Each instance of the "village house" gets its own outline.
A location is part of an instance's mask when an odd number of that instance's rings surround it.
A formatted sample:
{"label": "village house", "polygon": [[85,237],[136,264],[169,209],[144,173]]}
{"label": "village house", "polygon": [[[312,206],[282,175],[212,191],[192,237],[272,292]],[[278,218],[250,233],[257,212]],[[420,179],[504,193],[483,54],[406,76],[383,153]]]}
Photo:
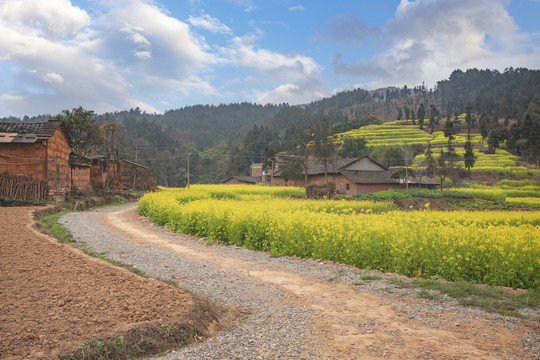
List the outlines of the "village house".
{"label": "village house", "polygon": [[[69,137],[66,126],[60,121],[49,121],[45,123],[0,123],[0,174],[4,173],[3,178],[3,183],[6,188],[1,192],[9,192],[20,191],[23,183],[28,187],[27,191],[38,192],[38,197],[59,201],[64,199],[66,194],[71,188],[69,157],[71,150]],[[11,175],[9,183],[6,178]],[[13,176],[20,178],[17,182]]]}
{"label": "village house", "polygon": [[0,123],[0,196],[17,199],[34,201],[45,200],[62,201],[69,192],[77,190],[84,190],[104,188],[109,186],[117,188],[141,190],[145,191],[150,190],[154,187],[150,169],[145,166],[123,159],[105,161],[103,157],[97,157],[90,159],[73,153],[71,148],[70,141],[66,126],[60,121],[50,121],[43,123]]}
{"label": "village house", "polygon": [[[340,159],[329,165],[327,171],[328,181],[336,183],[336,188],[341,190],[348,194],[359,193],[369,193],[392,189],[403,189],[406,185],[403,180],[393,178],[392,175],[400,169],[389,169],[368,157],[364,157],[351,159]],[[309,162],[307,168],[307,185],[316,184],[320,185],[325,184],[325,173],[323,164],[318,162]],[[301,179],[285,181],[281,174],[282,169],[273,174],[272,184],[278,186],[304,186],[304,176]],[[433,188],[437,187],[439,183],[426,177],[416,178],[408,178],[409,187],[422,187]]]}

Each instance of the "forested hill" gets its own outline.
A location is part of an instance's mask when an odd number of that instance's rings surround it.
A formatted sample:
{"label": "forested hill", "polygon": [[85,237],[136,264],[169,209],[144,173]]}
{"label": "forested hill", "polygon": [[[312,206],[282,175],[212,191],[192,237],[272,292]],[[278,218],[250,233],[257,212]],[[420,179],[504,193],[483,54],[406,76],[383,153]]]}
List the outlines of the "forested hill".
{"label": "forested hill", "polygon": [[106,114],[99,116],[99,122],[104,121],[105,117],[118,121],[128,127],[140,125],[140,121],[156,121],[164,128],[172,129],[181,136],[182,140],[189,140],[198,150],[214,146],[222,141],[229,140],[240,133],[244,134],[254,125],[259,125],[269,120],[277,114],[281,106],[275,105],[260,105],[249,103],[233,103],[231,104],[186,106],[182,108],[166,111],[163,115],[153,114],[148,114],[137,109]]}
{"label": "forested hill", "polygon": [[472,107],[473,113],[497,116],[503,118],[517,119],[521,117],[535,94],[540,92],[540,70],[531,70],[524,68],[509,68],[502,72],[487,69],[482,70],[476,69],[460,70],[455,70],[448,79],[439,81],[434,88],[427,89],[423,84],[412,88],[405,85],[401,87],[392,87],[370,91],[358,89],[339,93],[330,98],[326,98],[303,106],[313,111],[340,112],[349,117],[354,118],[370,114],[389,121],[404,117],[406,108],[416,110],[422,102],[427,109],[432,103],[441,113],[463,113],[469,103]]}

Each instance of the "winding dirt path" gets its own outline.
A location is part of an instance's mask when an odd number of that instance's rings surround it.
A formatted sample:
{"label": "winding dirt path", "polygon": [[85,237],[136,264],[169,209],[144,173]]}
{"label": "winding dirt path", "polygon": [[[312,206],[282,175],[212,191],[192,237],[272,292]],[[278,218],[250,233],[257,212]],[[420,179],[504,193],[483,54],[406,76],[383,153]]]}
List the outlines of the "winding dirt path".
{"label": "winding dirt path", "polygon": [[403,315],[388,301],[381,297],[355,290],[353,286],[338,283],[322,281],[316,278],[285,271],[280,271],[258,262],[243,260],[235,257],[217,253],[210,248],[196,247],[163,235],[162,230],[136,214],[133,207],[103,213],[99,218],[100,225],[122,234],[132,241],[171,251],[190,259],[212,264],[222,270],[279,288],[297,298],[307,307],[312,308],[317,316],[318,328],[325,330],[313,335],[322,337],[328,354],[333,358],[349,358],[354,354],[362,353],[362,358],[384,358],[407,359],[416,353],[431,354],[433,359],[520,359],[535,358],[539,355],[527,353],[520,340],[522,332],[531,330],[518,326],[511,330],[499,324],[478,319],[471,320],[467,323],[458,322],[457,314],[450,309],[446,312],[434,314],[438,327],[428,326],[414,319]]}

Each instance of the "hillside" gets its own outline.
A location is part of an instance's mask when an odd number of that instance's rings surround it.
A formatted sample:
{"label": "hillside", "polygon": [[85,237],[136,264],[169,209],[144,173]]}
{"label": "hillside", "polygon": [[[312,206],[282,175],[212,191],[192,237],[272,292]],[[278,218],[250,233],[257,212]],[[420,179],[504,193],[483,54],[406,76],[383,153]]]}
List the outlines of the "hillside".
{"label": "hillside", "polygon": [[[495,115],[501,117],[517,118],[521,117],[534,95],[540,91],[540,71],[521,68],[508,68],[502,73],[496,70],[480,70],[476,69],[460,70],[455,70],[448,79],[438,81],[434,89],[427,89],[424,85],[411,88],[406,85],[401,88],[391,87],[369,92],[361,89],[342,92],[330,98],[311,103],[307,107],[313,111],[341,111],[347,116],[356,118],[363,115],[372,114],[386,121],[404,118],[405,108],[407,107],[415,111],[422,102],[427,109],[432,104],[443,113],[463,113],[467,104],[471,104],[473,112],[479,114]],[[400,118],[400,108],[403,114]]]}

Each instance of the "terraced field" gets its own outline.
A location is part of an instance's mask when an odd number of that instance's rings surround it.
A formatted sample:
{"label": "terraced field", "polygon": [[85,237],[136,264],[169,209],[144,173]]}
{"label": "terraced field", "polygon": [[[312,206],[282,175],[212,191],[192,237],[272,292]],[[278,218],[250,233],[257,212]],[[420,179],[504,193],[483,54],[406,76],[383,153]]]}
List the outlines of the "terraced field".
{"label": "terraced field", "polygon": [[[426,146],[431,145],[433,149],[434,157],[438,157],[439,148],[443,148],[447,145],[448,140],[442,131],[436,131],[431,134],[424,130],[420,129],[418,125],[411,125],[410,121],[400,120],[379,125],[371,125],[341,133],[334,135],[334,141],[339,144],[347,137],[363,137],[366,141],[368,147],[400,146],[407,145],[417,145]],[[518,164],[519,157],[515,156],[504,150],[498,150],[496,154],[486,154],[475,149],[476,162],[471,169],[472,172],[485,172],[503,174],[510,174],[514,176],[523,177],[533,175],[538,172],[537,168],[533,166],[526,167]],[[453,141],[457,153],[461,160],[465,152],[463,147],[467,140],[467,135],[465,133],[456,135]],[[471,134],[471,141],[474,148],[483,148],[488,146],[482,143],[482,138],[480,134]],[[420,155],[415,158],[413,166],[422,168],[422,163],[425,159],[425,155]],[[464,168],[464,161],[457,161],[457,165]],[[459,119],[464,121],[464,115],[460,115]]]}

